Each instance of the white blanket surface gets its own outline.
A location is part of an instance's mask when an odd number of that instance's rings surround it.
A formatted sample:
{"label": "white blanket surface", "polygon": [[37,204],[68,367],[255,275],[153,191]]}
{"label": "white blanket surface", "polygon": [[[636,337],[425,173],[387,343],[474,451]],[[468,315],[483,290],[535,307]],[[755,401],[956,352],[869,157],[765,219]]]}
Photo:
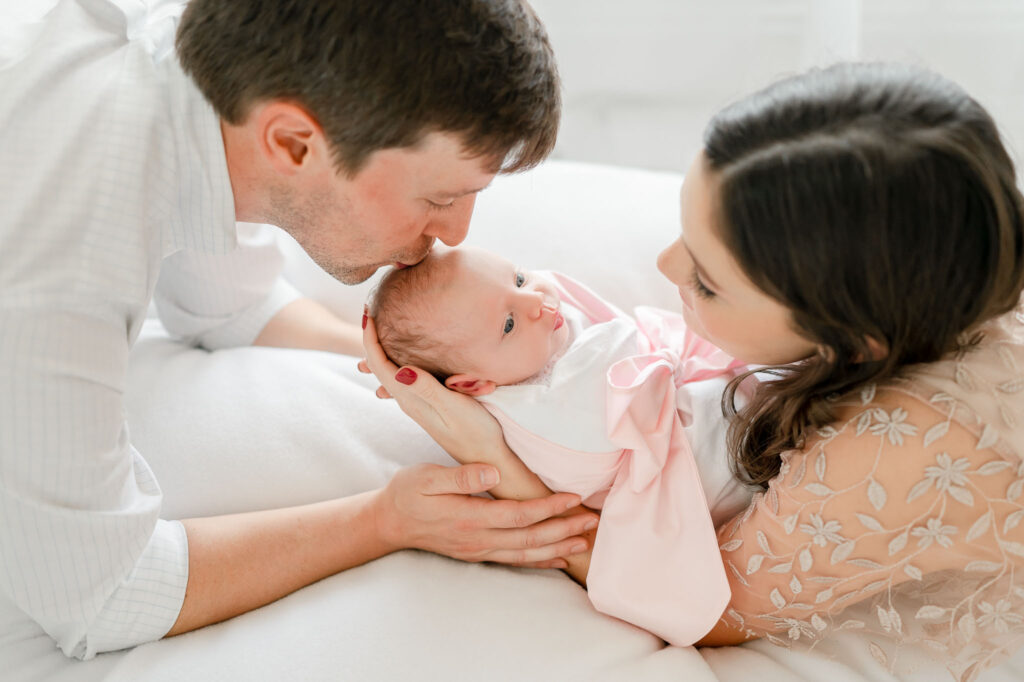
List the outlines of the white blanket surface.
{"label": "white blanket surface", "polygon": [[[35,625],[0,623],[0,679],[80,682],[402,680],[598,680],[718,682],[857,682],[896,679],[878,668],[861,643],[837,639],[818,653],[791,652],[760,642],[721,649],[671,648],[646,632],[594,611],[583,590],[561,573],[463,563],[422,552],[403,551],[322,581],[254,612],[192,633],[80,662],[66,659]],[[183,347],[166,338],[159,324],[150,320],[133,353],[126,401],[133,443],[151,464],[164,492],[164,518],[219,514],[311,502],[382,486],[398,467],[417,462],[451,463],[450,459],[391,402],[374,397],[375,383],[355,370],[356,359],[316,352],[249,348],[212,353]],[[586,283],[625,309],[640,303],[672,308],[676,305],[674,288],[655,274],[654,259],[659,249],[677,236],[679,176],[551,161],[530,174],[499,179],[481,196],[469,241],[511,257],[527,268],[558,268]],[[357,320],[368,285],[345,289],[316,269],[293,244],[285,244],[290,260],[288,275],[296,285],[350,319]],[[985,676],[993,682],[1024,679],[1022,665]],[[942,680],[926,667],[899,679]]]}

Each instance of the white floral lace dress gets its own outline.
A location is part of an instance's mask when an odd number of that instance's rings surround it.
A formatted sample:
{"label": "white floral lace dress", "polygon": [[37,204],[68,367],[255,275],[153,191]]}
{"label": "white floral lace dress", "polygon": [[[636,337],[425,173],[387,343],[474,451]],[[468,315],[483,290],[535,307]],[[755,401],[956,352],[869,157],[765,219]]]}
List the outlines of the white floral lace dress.
{"label": "white floral lace dress", "polygon": [[968,681],[1024,644],[1024,342],[1024,314],[1019,310],[986,324],[984,341],[961,356],[924,366],[900,380],[865,388],[855,399],[841,402],[840,419],[811,438],[804,450],[785,453],[781,471],[765,492],[756,494],[747,511],[720,528],[719,538],[734,594],[724,622],[784,646],[813,646],[837,630],[859,629],[874,658],[892,671],[904,647],[924,647],[947,666],[954,679]]}

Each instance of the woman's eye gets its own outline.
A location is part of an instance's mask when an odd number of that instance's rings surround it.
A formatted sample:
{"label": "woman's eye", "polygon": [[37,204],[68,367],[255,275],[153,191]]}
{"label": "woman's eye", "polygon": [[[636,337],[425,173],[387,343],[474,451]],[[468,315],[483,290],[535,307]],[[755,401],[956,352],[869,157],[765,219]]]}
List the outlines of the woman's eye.
{"label": "woman's eye", "polygon": [[513,317],[510,314],[506,319],[504,326],[503,333],[507,335],[513,331],[515,324]]}
{"label": "woman's eye", "polygon": [[690,285],[691,287],[699,297],[706,299],[711,299],[715,297],[715,293],[706,286],[701,280],[696,270],[694,270],[691,278]]}
{"label": "woman's eye", "polygon": [[517,288],[522,287],[525,283],[526,279],[523,274],[517,272],[515,275],[515,285]]}

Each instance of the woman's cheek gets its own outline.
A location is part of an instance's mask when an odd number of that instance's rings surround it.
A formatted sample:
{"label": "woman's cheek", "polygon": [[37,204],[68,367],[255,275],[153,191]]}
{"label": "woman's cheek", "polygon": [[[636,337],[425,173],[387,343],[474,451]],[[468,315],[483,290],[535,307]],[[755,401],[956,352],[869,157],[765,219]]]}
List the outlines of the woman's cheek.
{"label": "woman's cheek", "polygon": [[684,302],[682,309],[682,315],[687,327],[703,338],[707,340],[711,341],[709,334],[701,315],[699,315],[696,309],[691,307]]}

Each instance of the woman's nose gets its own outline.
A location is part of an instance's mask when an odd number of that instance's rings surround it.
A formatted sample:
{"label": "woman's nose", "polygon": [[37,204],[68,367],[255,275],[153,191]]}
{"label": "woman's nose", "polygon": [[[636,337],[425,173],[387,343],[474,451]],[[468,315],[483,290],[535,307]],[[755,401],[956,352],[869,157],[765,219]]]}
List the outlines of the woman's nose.
{"label": "woman's nose", "polygon": [[682,250],[682,246],[679,240],[677,240],[664,249],[657,257],[656,262],[658,270],[668,279],[677,285],[681,284],[683,278],[680,272],[682,265],[680,256]]}

